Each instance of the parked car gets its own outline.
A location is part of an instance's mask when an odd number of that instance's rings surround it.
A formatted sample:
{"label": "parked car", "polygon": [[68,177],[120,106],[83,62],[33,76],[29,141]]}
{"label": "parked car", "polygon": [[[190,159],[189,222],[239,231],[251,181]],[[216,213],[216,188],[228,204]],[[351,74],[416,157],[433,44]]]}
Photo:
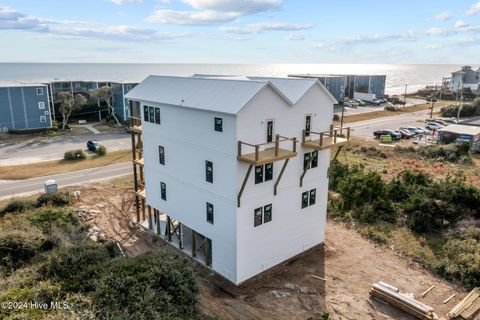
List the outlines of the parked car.
{"label": "parked car", "polygon": [[402,140],[403,139],[409,139],[415,136],[417,134],[410,131],[405,128],[400,128],[396,131],[400,132]]}
{"label": "parked car", "polygon": [[450,124],[444,121],[445,120],[438,119],[431,122],[433,122],[439,124],[443,126],[446,126]]}
{"label": "parked car", "polygon": [[99,148],[102,144],[99,142],[95,140],[91,140],[87,142],[87,149],[93,152],[97,152],[98,146]]}
{"label": "parked car", "polygon": [[430,134],[431,132],[431,131],[425,128],[417,127],[413,127],[416,128],[419,133],[422,134]]}
{"label": "parked car", "polygon": [[399,129],[403,129],[408,131],[414,135],[421,134],[423,133],[423,130],[421,131],[416,128],[417,127],[413,127],[409,126],[411,127],[403,127]]}
{"label": "parked car", "polygon": [[366,102],[362,101],[364,100],[358,99],[354,99],[354,103],[355,102],[360,106],[366,106]]}
{"label": "parked car", "polygon": [[454,119],[442,119],[440,120],[447,124],[457,124],[457,121]]}
{"label": "parked car", "polygon": [[431,130],[437,130],[443,128],[444,128],[444,126],[438,123],[434,122],[429,122],[425,127],[426,129]]}
{"label": "parked car", "polygon": [[384,103],[382,99],[375,99],[371,101],[373,102],[371,103],[377,104],[375,105],[379,105],[383,103]]}
{"label": "parked car", "polygon": [[348,101],[344,102],[344,105],[348,107],[355,108],[359,107],[357,106],[359,105],[355,102],[350,100],[351,101]]}
{"label": "parked car", "polygon": [[385,135],[390,135],[392,138],[392,140],[397,140],[401,139],[401,133],[395,130],[386,129],[384,130],[380,130],[374,131],[374,134],[375,138],[380,138],[380,136]]}

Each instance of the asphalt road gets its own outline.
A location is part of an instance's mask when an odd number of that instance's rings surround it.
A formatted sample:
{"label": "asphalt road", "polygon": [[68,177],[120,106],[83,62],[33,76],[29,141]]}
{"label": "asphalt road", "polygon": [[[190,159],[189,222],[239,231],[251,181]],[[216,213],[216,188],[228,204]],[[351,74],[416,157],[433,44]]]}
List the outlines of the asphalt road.
{"label": "asphalt road", "polygon": [[22,180],[0,180],[0,199],[10,198],[16,196],[23,196],[40,192],[44,190],[43,183],[47,180],[54,179],[57,183],[59,188],[74,185],[80,185],[96,181],[104,180],[127,175],[132,173],[132,162],[126,162],[128,163],[123,163],[77,171],[34,178]]}
{"label": "asphalt road", "polygon": [[53,137],[36,141],[8,142],[0,144],[0,165],[15,165],[33,163],[44,161],[62,159],[65,151],[76,149],[81,149],[86,150],[86,142],[89,140],[97,140],[106,146],[108,151],[116,151],[131,148],[130,133],[114,132],[113,133],[93,134],[84,134],[76,136],[63,136]]}

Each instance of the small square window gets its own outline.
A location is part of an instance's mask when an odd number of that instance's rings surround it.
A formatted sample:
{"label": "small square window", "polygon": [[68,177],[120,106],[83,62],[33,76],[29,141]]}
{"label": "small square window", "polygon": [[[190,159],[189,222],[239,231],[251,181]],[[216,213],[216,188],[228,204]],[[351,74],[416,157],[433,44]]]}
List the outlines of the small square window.
{"label": "small square window", "polygon": [[149,107],[149,122],[154,123],[155,121],[154,117],[155,115],[155,108],[153,107]]}
{"label": "small square window", "polygon": [[206,219],[208,223],[214,224],[214,208],[213,204],[207,202],[206,205]]}
{"label": "small square window", "polygon": [[210,161],[206,161],[205,163],[206,177],[206,181],[212,183],[213,183],[213,163]]}
{"label": "small square window", "polygon": [[223,132],[223,119],[221,118],[215,117],[214,122],[215,131],[222,132]]}
{"label": "small square window", "polygon": [[46,121],[46,116],[40,116],[40,122],[45,123]]}
{"label": "small square window", "polygon": [[270,204],[265,206],[264,207],[264,219],[263,217],[264,223],[270,222],[272,219],[272,204]]}
{"label": "small square window", "polygon": [[161,165],[165,165],[165,150],[163,146],[159,146],[159,162]]}
{"label": "small square window", "polygon": [[44,88],[36,88],[36,94],[39,95],[43,95],[44,94],[43,89]]}
{"label": "small square window", "polygon": [[263,223],[263,219],[262,215],[263,207],[262,209],[261,207],[254,210],[254,227],[261,225]]}
{"label": "small square window", "polygon": [[311,168],[317,168],[318,166],[318,151],[313,151],[312,156],[313,158],[311,164]]}
{"label": "small square window", "polygon": [[162,181],[160,185],[161,187],[161,199],[166,201],[167,199],[166,188],[166,184],[163,182]]}
{"label": "small square window", "polygon": [[41,109],[45,109],[45,102],[41,101],[39,102],[38,103],[38,108]]}
{"label": "small square window", "polygon": [[308,207],[309,199],[309,192],[307,191],[302,193],[302,204],[301,206],[303,210],[305,208]]}
{"label": "small square window", "polygon": [[258,184],[263,182],[263,166],[256,166],[255,169],[255,184]]}
{"label": "small square window", "polygon": [[144,121],[147,122],[149,121],[149,108],[148,106],[144,106]]}
{"label": "small square window", "polygon": [[269,181],[273,179],[273,163],[267,163],[269,164],[265,164],[265,181]]}
{"label": "small square window", "polygon": [[309,205],[311,206],[315,204],[316,202],[316,189],[312,189],[311,191],[310,189],[309,196]]}
{"label": "small square window", "polygon": [[160,124],[160,108],[155,108],[155,124]]}

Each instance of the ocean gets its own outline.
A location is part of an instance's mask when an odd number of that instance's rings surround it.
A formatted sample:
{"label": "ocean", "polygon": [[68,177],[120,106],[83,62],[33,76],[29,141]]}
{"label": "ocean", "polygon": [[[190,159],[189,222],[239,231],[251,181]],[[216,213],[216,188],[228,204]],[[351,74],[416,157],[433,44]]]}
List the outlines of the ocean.
{"label": "ocean", "polygon": [[151,74],[189,76],[195,73],[231,75],[271,76],[282,77],[294,73],[347,74],[379,74],[387,76],[386,94],[399,94],[404,92],[406,83],[408,85],[408,92],[413,92],[427,85],[440,84],[443,77],[449,77],[451,72],[461,69],[461,65],[442,64],[438,65],[430,64],[406,65],[382,64],[162,64],[136,64],[128,63],[122,64],[114,63],[110,64],[106,63],[14,63],[0,63],[0,81],[8,81],[37,82],[57,79],[64,80],[125,81],[140,81]]}

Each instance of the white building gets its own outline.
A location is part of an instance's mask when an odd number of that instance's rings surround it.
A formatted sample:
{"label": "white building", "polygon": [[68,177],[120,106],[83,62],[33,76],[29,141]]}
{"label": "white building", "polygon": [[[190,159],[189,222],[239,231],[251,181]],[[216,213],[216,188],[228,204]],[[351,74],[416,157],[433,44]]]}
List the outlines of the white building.
{"label": "white building", "polygon": [[[138,194],[145,197],[146,204],[154,209],[155,215],[150,219],[149,228],[160,234],[233,283],[238,284],[306,250],[324,242],[325,236],[328,184],[327,172],[330,164],[330,147],[348,142],[349,134],[345,128],[341,139],[338,130],[332,129],[333,105],[336,101],[317,79],[289,79],[247,78],[243,80],[222,78],[150,76],[129,92],[126,97],[143,111],[141,126],[133,130],[142,131],[143,159],[135,160],[144,166],[145,190],[138,190]],[[304,171],[304,162],[311,168]]]}
{"label": "white building", "polygon": [[456,91],[462,89],[469,88],[474,91],[479,90],[480,80],[480,69],[477,71],[473,70],[471,66],[463,66],[461,70],[452,72],[449,86],[450,91]]}

